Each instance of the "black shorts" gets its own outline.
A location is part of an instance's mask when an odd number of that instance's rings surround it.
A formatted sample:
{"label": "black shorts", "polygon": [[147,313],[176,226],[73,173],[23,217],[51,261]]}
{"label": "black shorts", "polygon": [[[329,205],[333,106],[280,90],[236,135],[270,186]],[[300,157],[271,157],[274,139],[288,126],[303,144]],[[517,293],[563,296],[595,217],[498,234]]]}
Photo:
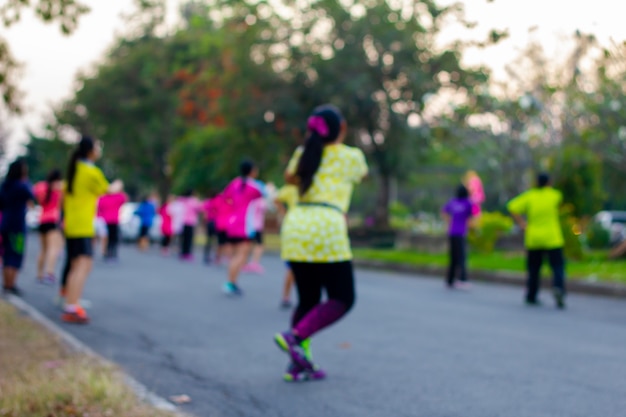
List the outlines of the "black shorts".
{"label": "black shorts", "polygon": [[66,245],[67,257],[71,260],[80,257],[80,256],[93,257],[93,238],[66,238]]}
{"label": "black shorts", "polygon": [[58,224],[53,222],[48,222],[46,223],[41,223],[38,228],[39,233],[43,235],[55,230],[58,228]]}
{"label": "black shorts", "polygon": [[263,244],[263,232],[261,231],[257,231],[254,236],[253,239],[253,240],[256,244],[261,245]]}
{"label": "black shorts", "polygon": [[149,233],[150,227],[145,225],[143,225],[140,227],[139,238],[143,238],[148,237]]}
{"label": "black shorts", "polygon": [[217,231],[217,235],[218,245],[221,246],[225,245],[229,243],[227,233],[224,231]]}
{"label": "black shorts", "polygon": [[2,241],[4,249],[3,258],[3,265],[6,267],[11,267],[19,270],[22,267],[25,247],[25,233],[19,232],[2,232]]}
{"label": "black shorts", "polygon": [[250,238],[244,237],[234,237],[228,236],[227,238],[227,242],[230,244],[235,245],[248,242],[252,242],[254,241],[254,237]]}

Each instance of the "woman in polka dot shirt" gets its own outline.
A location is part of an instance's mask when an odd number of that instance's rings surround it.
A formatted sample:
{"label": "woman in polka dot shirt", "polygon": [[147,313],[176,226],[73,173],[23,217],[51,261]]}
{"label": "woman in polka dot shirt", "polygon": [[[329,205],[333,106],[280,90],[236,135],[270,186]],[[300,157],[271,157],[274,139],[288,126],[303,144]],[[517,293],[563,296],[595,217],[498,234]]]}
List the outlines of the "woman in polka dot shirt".
{"label": "woman in polka dot shirt", "polygon": [[[276,335],[275,340],[279,347],[290,355],[292,360],[284,379],[322,378],[324,374],[312,361],[309,346],[309,337],[334,323],[346,314],[354,304],[355,294],[352,256],[345,217],[349,207],[354,185],[360,182],[367,174],[368,168],[361,150],[343,144],[347,130],[347,125],[339,110],[327,104],[316,109],[308,120],[308,135],[305,145],[296,150],[286,170],[286,182],[299,186],[300,198],[298,204],[287,213],[281,233],[283,259],[289,262],[294,273],[298,293],[299,303],[293,316],[290,330]],[[323,289],[327,294],[327,301],[321,302]]]}

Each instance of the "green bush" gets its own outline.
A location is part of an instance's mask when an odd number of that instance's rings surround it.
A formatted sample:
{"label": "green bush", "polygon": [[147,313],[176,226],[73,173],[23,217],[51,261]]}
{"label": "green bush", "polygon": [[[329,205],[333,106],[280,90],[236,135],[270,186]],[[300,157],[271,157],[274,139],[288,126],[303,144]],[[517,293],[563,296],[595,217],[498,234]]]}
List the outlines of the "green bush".
{"label": "green bush", "polygon": [[514,224],[511,218],[499,212],[483,212],[474,222],[474,224],[469,233],[468,240],[472,248],[482,253],[492,253],[498,240],[502,235],[511,231]]}
{"label": "green bush", "polygon": [[587,245],[592,249],[605,249],[610,248],[610,235],[609,231],[604,228],[600,223],[596,222],[592,222],[589,226],[586,232],[586,237]]}
{"label": "green bush", "polygon": [[390,217],[390,225],[392,229],[397,230],[407,230],[411,228],[412,221],[410,209],[405,205],[398,201],[393,201],[390,205],[389,209]]}
{"label": "green bush", "polygon": [[560,218],[561,226],[565,242],[564,252],[566,259],[581,260],[585,257],[584,256],[583,246],[580,237],[580,225],[579,220],[573,214],[573,206],[568,204],[561,209]]}

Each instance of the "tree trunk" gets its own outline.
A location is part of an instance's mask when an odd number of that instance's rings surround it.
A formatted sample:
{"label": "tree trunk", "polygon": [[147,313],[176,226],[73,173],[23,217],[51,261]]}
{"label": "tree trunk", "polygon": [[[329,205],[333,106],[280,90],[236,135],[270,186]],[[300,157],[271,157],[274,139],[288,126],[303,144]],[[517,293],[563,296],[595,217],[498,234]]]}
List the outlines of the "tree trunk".
{"label": "tree trunk", "polygon": [[390,175],[380,174],[380,182],[378,192],[374,221],[375,219],[375,227],[379,229],[390,229],[389,216],[389,210],[391,194],[391,181],[392,179]]}

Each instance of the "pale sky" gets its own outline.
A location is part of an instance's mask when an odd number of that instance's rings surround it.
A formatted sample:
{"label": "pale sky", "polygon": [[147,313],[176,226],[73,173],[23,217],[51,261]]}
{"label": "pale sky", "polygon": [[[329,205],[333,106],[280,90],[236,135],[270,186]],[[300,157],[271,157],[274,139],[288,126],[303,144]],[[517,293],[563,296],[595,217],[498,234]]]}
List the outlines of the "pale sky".
{"label": "pale sky", "polygon": [[[12,122],[12,141],[9,153],[15,154],[27,136],[27,130],[39,131],[52,105],[70,96],[76,75],[81,70],[86,70],[104,54],[124,25],[121,14],[132,9],[133,0],[86,0],[93,10],[81,19],[78,30],[70,37],[62,36],[57,26],[43,24],[27,13],[20,23],[7,30],[3,29],[3,35],[7,37],[16,58],[25,64],[24,75],[21,85],[26,94],[26,115],[20,119]],[[561,41],[578,29],[586,33],[594,33],[602,43],[607,44],[611,39],[618,42],[626,41],[626,26],[623,21],[626,6],[617,6],[621,2],[614,0],[496,0],[492,3],[485,0],[460,0],[465,4],[467,17],[479,23],[478,33],[485,34],[489,28],[509,29],[511,38],[488,51],[470,53],[466,57],[466,64],[485,63],[494,69],[496,76],[503,77],[502,67],[513,60],[530,39],[535,39],[544,44],[547,50],[556,53]],[[169,0],[172,14],[176,11],[179,0]],[[527,31],[532,27],[539,28],[531,34]],[[442,5],[453,0],[444,0]],[[452,38],[458,33],[449,33]]]}

